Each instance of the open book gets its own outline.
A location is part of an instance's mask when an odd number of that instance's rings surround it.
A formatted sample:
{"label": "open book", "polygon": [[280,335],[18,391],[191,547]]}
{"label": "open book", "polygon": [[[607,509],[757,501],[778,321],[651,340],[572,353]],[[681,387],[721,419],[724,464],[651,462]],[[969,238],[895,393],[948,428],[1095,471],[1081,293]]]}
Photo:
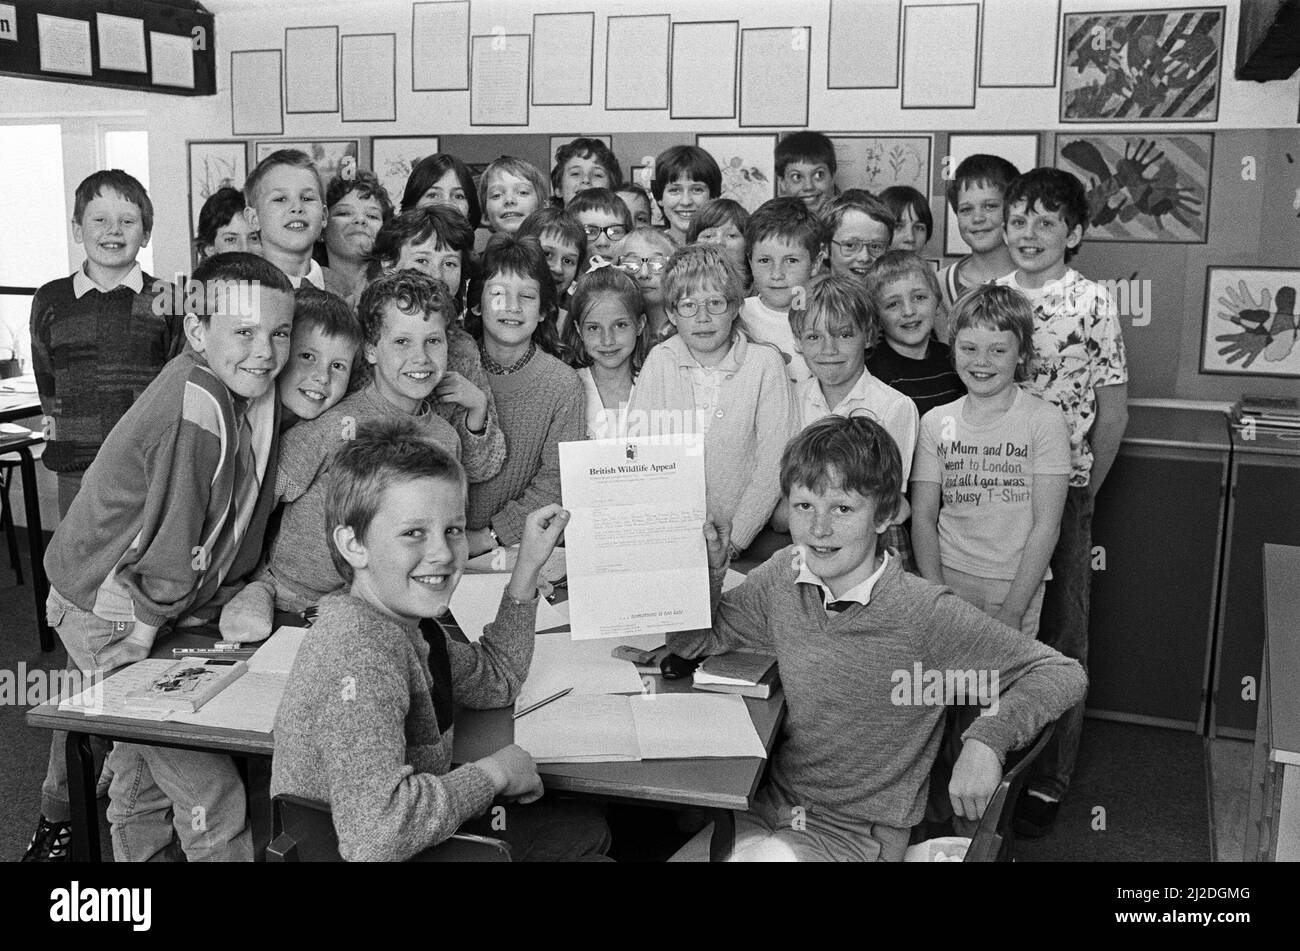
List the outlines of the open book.
{"label": "open book", "polygon": [[568,695],[515,720],[515,742],[529,752],[537,762],[568,763],[626,761],[649,759],[767,757],[743,698],[735,696],[665,693],[644,695]]}

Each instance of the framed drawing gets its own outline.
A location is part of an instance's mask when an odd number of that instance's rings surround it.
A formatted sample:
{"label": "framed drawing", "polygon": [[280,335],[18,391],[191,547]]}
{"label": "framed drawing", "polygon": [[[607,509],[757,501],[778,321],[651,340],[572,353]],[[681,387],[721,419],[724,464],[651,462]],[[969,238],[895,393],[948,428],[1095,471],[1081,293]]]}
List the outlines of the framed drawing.
{"label": "framed drawing", "polygon": [[1087,187],[1090,223],[1085,237],[1092,242],[1207,243],[1213,134],[1134,134],[1057,133],[1055,144],[1055,166],[1075,174]]}
{"label": "framed drawing", "polygon": [[1137,11],[1070,13],[1064,16],[1060,118],[1062,122],[1217,121],[1225,21],[1224,6]]}
{"label": "framed drawing", "polygon": [[774,152],[778,137],[774,134],[753,134],[721,135],[697,134],[697,146],[710,153],[719,165],[722,175],[722,197],[734,199],[752,213],[759,205],[775,196],[775,165]]}
{"label": "framed drawing", "polygon": [[372,142],[371,169],[384,186],[395,208],[400,206],[407,179],[416,164],[422,159],[439,151],[439,138],[435,136],[421,137],[373,137]]}
{"label": "framed drawing", "polygon": [[1201,344],[1200,372],[1208,374],[1300,378],[1300,347],[1296,299],[1300,281],[1300,268],[1211,266],[1207,268],[1205,303]]}
{"label": "framed drawing", "polygon": [[353,169],[359,168],[359,139],[322,139],[320,140],[264,140],[256,142],[254,148],[256,162],[260,162],[273,152],[283,149],[296,149],[307,153],[313,160],[321,176],[323,185],[327,190],[331,180],[339,174],[345,163],[349,160]]}
{"label": "framed drawing", "polygon": [[932,135],[891,135],[829,134],[837,159],[836,185],[841,189],[860,188],[876,193],[885,188],[896,185],[911,186],[926,195],[930,195]]}
{"label": "framed drawing", "polygon": [[224,186],[242,189],[247,173],[247,142],[240,140],[225,140],[221,141],[188,141],[188,168],[190,203],[190,237],[195,236],[202,206],[210,196]]}

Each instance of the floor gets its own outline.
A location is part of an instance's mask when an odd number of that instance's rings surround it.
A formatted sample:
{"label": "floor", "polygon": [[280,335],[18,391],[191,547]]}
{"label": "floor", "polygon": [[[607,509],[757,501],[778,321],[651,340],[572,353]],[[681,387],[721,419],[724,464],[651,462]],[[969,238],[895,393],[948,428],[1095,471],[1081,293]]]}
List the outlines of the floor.
{"label": "floor", "polygon": [[1249,802],[1249,789],[1252,761],[1253,745],[1248,741],[1228,739],[1207,740],[1210,795],[1211,821],[1215,861],[1238,862],[1243,860]]}

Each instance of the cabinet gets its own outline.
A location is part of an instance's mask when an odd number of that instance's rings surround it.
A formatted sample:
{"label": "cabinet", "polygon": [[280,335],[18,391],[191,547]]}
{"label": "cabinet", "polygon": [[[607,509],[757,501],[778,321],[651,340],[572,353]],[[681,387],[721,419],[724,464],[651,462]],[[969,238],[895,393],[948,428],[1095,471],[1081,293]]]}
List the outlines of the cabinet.
{"label": "cabinet", "polygon": [[1121,449],[1096,503],[1092,533],[1094,550],[1090,620],[1088,711],[1090,715],[1199,731],[1204,723],[1215,621],[1230,455],[1229,430],[1223,412],[1131,406],[1128,429]]}
{"label": "cabinet", "polygon": [[1300,861],[1300,548],[1266,545],[1263,557],[1267,636],[1262,648],[1262,664],[1244,861]]}
{"label": "cabinet", "polygon": [[[1243,678],[1260,678],[1265,633],[1263,551],[1265,544],[1300,546],[1300,440],[1258,430],[1251,440],[1234,430],[1230,495],[1221,593],[1218,642],[1214,660],[1214,688],[1211,700],[1210,736],[1252,738],[1261,704],[1254,698],[1243,696]],[[1292,574],[1291,585],[1300,584],[1300,578]]]}

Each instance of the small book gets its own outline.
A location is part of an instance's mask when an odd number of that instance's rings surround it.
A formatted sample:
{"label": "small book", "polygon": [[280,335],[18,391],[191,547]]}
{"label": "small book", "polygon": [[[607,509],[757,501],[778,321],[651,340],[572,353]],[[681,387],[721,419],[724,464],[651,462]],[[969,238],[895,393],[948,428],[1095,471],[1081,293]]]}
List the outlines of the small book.
{"label": "small book", "polygon": [[706,658],[694,674],[694,685],[702,690],[720,687],[755,687],[765,682],[776,666],[776,658],[769,654],[747,651],[733,651]]}
{"label": "small book", "polygon": [[196,657],[174,663],[143,687],[128,692],[124,702],[129,709],[155,711],[193,713],[244,674],[249,666],[241,660]]}

